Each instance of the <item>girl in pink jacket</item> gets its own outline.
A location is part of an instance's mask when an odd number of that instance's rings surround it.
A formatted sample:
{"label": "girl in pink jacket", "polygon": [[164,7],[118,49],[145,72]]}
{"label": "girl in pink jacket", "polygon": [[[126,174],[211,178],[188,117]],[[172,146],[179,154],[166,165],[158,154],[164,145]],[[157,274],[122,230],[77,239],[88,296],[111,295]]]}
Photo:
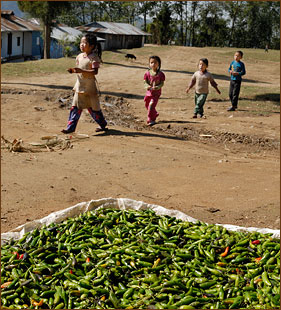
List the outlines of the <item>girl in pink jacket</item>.
{"label": "girl in pink jacket", "polygon": [[144,78],[145,89],[147,90],[146,94],[144,98],[145,106],[148,111],[147,118],[147,125],[152,126],[156,123],[156,119],[159,114],[156,110],[156,106],[158,102],[159,98],[161,94],[161,89],[164,85],[165,77],[164,72],[160,71],[161,67],[161,59],[157,56],[149,56],[149,70],[145,73]]}

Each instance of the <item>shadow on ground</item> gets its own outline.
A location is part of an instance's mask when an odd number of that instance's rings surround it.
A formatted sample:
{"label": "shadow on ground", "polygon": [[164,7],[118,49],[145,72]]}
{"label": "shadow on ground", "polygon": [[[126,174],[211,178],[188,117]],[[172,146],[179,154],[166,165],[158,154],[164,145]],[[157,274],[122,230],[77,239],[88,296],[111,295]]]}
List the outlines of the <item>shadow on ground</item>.
{"label": "shadow on ground", "polygon": [[198,124],[198,122],[190,121],[182,121],[178,120],[180,121],[174,120],[167,120],[169,121],[165,120],[163,120],[156,123],[161,124],[163,124],[168,123],[168,124],[172,123],[183,124],[192,124],[190,123],[194,124]]}
{"label": "shadow on ground", "polygon": [[108,131],[94,135],[96,136],[100,136],[111,135],[116,136],[120,136],[139,137],[137,136],[146,137],[163,138],[167,139],[176,140],[186,140],[186,138],[184,139],[183,138],[170,135],[166,135],[153,133],[144,132],[136,131],[127,132],[129,131],[122,131],[110,128],[109,127]]}
{"label": "shadow on ground", "polygon": [[59,85],[55,85],[49,84],[51,85],[41,84],[26,83],[10,82],[1,82],[1,84],[6,85],[4,84],[9,85],[13,84],[20,85],[25,85],[36,86],[48,88],[53,89],[57,89],[72,90],[73,87],[71,86]]}
{"label": "shadow on ground", "polygon": [[[148,67],[130,64],[124,64],[108,62],[103,62],[104,64],[117,66],[130,68],[146,70],[148,69]],[[181,70],[174,70],[162,68],[162,69],[164,72],[168,72],[184,74],[193,75],[194,72]],[[214,78],[214,79],[221,80],[229,81],[230,79],[229,75],[224,75],[212,74]],[[253,83],[260,83],[260,81],[248,79],[243,79],[244,82]],[[266,83],[268,82],[264,82],[262,83]]]}
{"label": "shadow on ground", "polygon": [[271,101],[276,102],[274,103],[280,106],[280,94],[274,93],[266,93],[264,94],[260,94],[255,96],[254,100],[261,101]]}
{"label": "shadow on ground", "polygon": [[[256,101],[270,101],[275,103],[275,104],[280,106],[280,94],[274,93],[266,93],[264,94],[259,94],[251,98],[252,97],[239,97],[239,100]],[[218,102],[225,102],[230,100],[228,98],[224,99],[218,98],[211,98],[213,99],[209,99],[209,101]]]}

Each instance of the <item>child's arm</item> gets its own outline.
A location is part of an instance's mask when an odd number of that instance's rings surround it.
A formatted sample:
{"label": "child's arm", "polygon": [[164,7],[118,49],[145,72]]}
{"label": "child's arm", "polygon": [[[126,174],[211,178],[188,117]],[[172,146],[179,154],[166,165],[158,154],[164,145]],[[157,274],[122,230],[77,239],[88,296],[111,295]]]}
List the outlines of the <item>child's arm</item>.
{"label": "child's arm", "polygon": [[188,86],[186,90],[186,93],[188,93],[191,88],[196,84],[196,71],[193,75],[189,85]]}
{"label": "child's arm", "polygon": [[83,69],[79,68],[79,54],[76,59],[76,66],[77,67],[68,69],[68,72],[71,73],[85,73],[88,75],[86,76],[92,75],[96,75],[98,74],[98,70],[100,66],[100,62],[95,58],[90,57],[90,62],[88,66],[88,69]]}
{"label": "child's arm", "polygon": [[230,74],[234,76],[241,76],[246,74],[245,67],[243,63],[241,63],[241,71],[235,71],[233,70],[233,66],[231,65],[228,71],[229,71]]}
{"label": "child's arm", "polygon": [[244,63],[241,62],[241,71],[237,73],[241,76],[246,74],[245,66]]}
{"label": "child's arm", "polygon": [[210,84],[214,87],[218,94],[222,94],[221,93],[217,86],[219,85],[213,80],[210,80]]}
{"label": "child's arm", "polygon": [[154,90],[158,90],[162,88],[164,84],[164,81],[162,81],[157,85],[156,85],[153,87],[151,88]]}
{"label": "child's arm", "polygon": [[144,78],[144,87],[146,90],[150,90],[151,88],[149,76],[149,71],[147,71],[146,73],[145,71]]}
{"label": "child's arm", "polygon": [[151,86],[145,78],[144,81],[144,86],[146,90],[148,90],[152,88]]}
{"label": "child's arm", "polygon": [[186,90],[186,93],[188,93],[191,88],[195,85],[196,81],[195,79],[192,79],[189,85]]}
{"label": "child's arm", "polygon": [[70,73],[92,73],[93,75],[97,75],[98,73],[98,68],[88,69],[83,69],[76,67],[74,68],[69,68],[67,71]]}
{"label": "child's arm", "polygon": [[220,93],[221,95],[221,93],[217,86],[213,86],[219,95]]}
{"label": "child's arm", "polygon": [[164,86],[165,76],[163,72],[161,71],[158,73],[160,77],[160,81],[159,84],[155,85],[155,82],[153,83],[152,88],[154,90],[159,90]]}
{"label": "child's arm", "polygon": [[232,66],[233,62],[231,62],[229,67],[228,71],[231,75],[233,72],[233,64]]}

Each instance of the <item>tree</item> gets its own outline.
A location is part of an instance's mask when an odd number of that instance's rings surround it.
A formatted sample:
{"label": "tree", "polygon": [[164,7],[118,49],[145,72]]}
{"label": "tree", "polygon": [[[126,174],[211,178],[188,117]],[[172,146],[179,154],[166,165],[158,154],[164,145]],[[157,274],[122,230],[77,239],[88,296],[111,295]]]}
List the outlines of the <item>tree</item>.
{"label": "tree", "polygon": [[151,23],[147,26],[147,30],[152,36],[148,38],[149,42],[153,44],[160,44],[160,39],[159,26],[158,26],[156,18],[154,18],[152,23]]}
{"label": "tree", "polygon": [[199,33],[197,34],[196,41],[197,46],[224,46],[226,42],[227,34],[228,34],[226,21],[223,17],[223,10],[222,3],[216,2],[210,1],[212,2],[207,2],[202,5],[199,12],[200,16],[200,23],[197,23],[199,29]]}
{"label": "tree", "polygon": [[[250,2],[246,3],[245,10],[245,19],[247,19],[247,28],[248,36],[246,39],[246,47],[260,47],[264,48],[266,44],[270,44],[271,39],[273,35],[273,30],[277,25],[280,30],[280,1],[277,5],[273,2]],[[280,39],[280,33],[279,36]]]}
{"label": "tree", "polygon": [[269,44],[270,48],[276,49],[280,49],[280,3],[279,1],[277,2],[271,2],[271,15],[270,13],[272,24],[272,30],[271,39],[270,37],[267,43]]}
{"label": "tree", "polygon": [[195,40],[195,27],[196,23],[195,18],[196,14],[196,10],[198,7],[198,3],[199,5],[198,1],[192,1],[191,10],[192,14],[191,15],[190,30],[191,34],[191,45],[194,46]]}
{"label": "tree", "polygon": [[230,28],[229,45],[232,46],[254,48],[252,47],[264,48],[266,44],[270,45],[275,48],[279,49],[280,45],[280,1],[263,1],[259,2],[253,1],[226,1],[224,8],[230,18]]}
{"label": "tree", "polygon": [[89,8],[91,1],[90,3],[85,1],[73,1],[69,3],[69,7],[66,8],[68,9],[63,9],[60,14],[60,22],[65,24],[71,27],[75,27],[84,24],[85,24],[92,20],[90,20],[91,14],[90,14],[91,10],[92,12],[97,12],[97,11],[94,6],[91,9]]}
{"label": "tree", "polygon": [[170,7],[168,2],[163,2],[162,8],[160,10],[159,14],[157,15],[156,24],[158,26],[159,32],[159,44],[167,44],[171,36],[171,12]]}
{"label": "tree", "polygon": [[179,29],[180,35],[180,44],[183,45],[185,41],[184,26],[184,3],[186,2],[179,1],[175,1],[172,5],[172,7],[171,7],[179,18],[179,25],[180,31]]}
{"label": "tree", "polygon": [[139,14],[143,14],[144,20],[144,24],[143,29],[146,33],[147,29],[147,16],[151,16],[151,12],[154,7],[156,6],[157,2],[153,1],[146,1],[142,2],[137,2],[138,6],[138,12]]}
{"label": "tree", "polygon": [[[72,27],[97,21],[124,22],[134,24],[137,16],[142,16],[144,21],[143,30],[149,32],[153,35],[147,39],[151,42],[158,44],[167,44],[170,39],[181,45],[204,46],[221,46],[252,47],[264,48],[267,43],[272,48],[280,49],[280,1],[234,1],[18,1],[19,8],[34,17],[40,18],[44,26],[44,57],[49,58],[50,33],[55,19]],[[154,21],[150,24],[146,24],[148,16]]]}
{"label": "tree", "polygon": [[51,41],[50,37],[52,28],[55,24],[55,20],[60,14],[64,10],[71,6],[68,1],[17,1],[19,9],[24,12],[28,13],[32,17],[39,18],[43,25],[44,29],[44,58],[50,58],[50,41]]}
{"label": "tree", "polygon": [[230,28],[229,41],[228,45],[231,46],[235,45],[234,37],[236,26],[237,28],[237,21],[241,15],[242,11],[243,13],[243,9],[244,3],[241,1],[228,1],[224,2],[224,7],[225,11],[229,14],[230,22],[231,23]]}
{"label": "tree", "polygon": [[137,13],[137,3],[133,1],[124,1],[122,7],[122,9],[124,13],[125,18],[125,22],[129,23],[130,24],[134,25],[135,20]]}
{"label": "tree", "polygon": [[71,43],[69,39],[68,40],[67,35],[65,35],[59,40],[58,41],[60,46],[62,47],[63,53],[64,56],[67,57],[71,56],[72,52]]}

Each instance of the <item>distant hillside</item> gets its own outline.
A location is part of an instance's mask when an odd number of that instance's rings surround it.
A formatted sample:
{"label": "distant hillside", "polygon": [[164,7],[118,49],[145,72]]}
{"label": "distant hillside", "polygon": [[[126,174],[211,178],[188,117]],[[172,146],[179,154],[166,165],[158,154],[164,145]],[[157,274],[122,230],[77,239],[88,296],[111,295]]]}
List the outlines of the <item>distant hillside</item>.
{"label": "distant hillside", "polygon": [[[141,29],[143,29],[144,21],[143,17],[139,16],[138,15],[135,19],[135,26]],[[147,25],[153,22],[152,21],[152,20],[148,18],[147,17],[147,22],[146,20]]]}
{"label": "distant hillside", "polygon": [[24,13],[23,12],[19,10],[17,3],[17,1],[1,1],[1,10],[12,10],[16,16],[23,18],[24,17]]}

